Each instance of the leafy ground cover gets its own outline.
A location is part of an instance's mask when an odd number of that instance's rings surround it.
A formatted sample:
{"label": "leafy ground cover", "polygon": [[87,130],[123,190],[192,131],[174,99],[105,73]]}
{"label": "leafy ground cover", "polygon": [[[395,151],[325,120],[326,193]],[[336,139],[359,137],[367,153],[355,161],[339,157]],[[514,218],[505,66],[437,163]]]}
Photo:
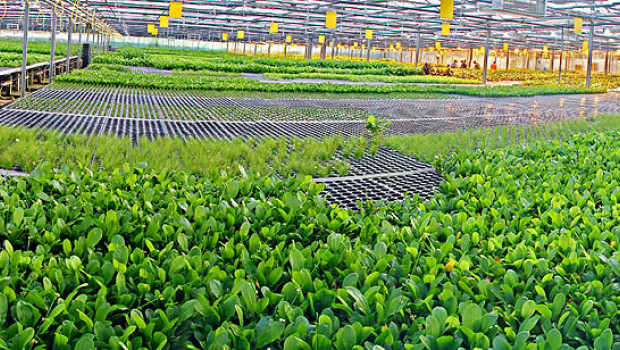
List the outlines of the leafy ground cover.
{"label": "leafy ground cover", "polygon": [[407,67],[389,62],[361,62],[330,60],[310,60],[275,58],[253,57],[238,55],[206,52],[201,51],[120,48],[117,52],[100,54],[93,59],[93,63],[150,67],[162,69],[169,69],[203,71],[213,71],[237,73],[284,73],[288,74],[311,73],[363,75],[418,75],[422,74],[421,70],[413,67]]}
{"label": "leafy ground cover", "polygon": [[289,83],[276,84],[262,83],[252,79],[240,78],[227,78],[200,76],[173,76],[121,73],[105,69],[95,71],[85,70],[76,70],[69,74],[58,77],[55,81],[69,83],[103,85],[157,89],[187,90],[230,91],[286,92],[331,93],[345,94],[358,93],[385,93],[458,94],[485,97],[521,97],[541,95],[559,94],[598,93],[605,91],[601,89],[589,89],[581,87],[555,86],[509,86],[477,87],[453,85],[421,85],[401,84],[385,86],[369,85],[317,84]]}
{"label": "leafy ground cover", "polygon": [[480,84],[480,82],[472,79],[466,79],[460,78],[425,75],[405,76],[362,75],[336,74],[311,73],[301,74],[281,74],[265,73],[264,78],[279,80],[300,79],[317,79],[342,80],[356,82],[373,82],[396,83],[415,83],[438,84]]}
{"label": "leafy ground cover", "polygon": [[257,140],[204,140],[192,139],[185,142],[179,138],[140,139],[138,146],[129,138],[101,136],[63,135],[56,132],[12,127],[0,127],[0,167],[6,169],[18,168],[29,172],[41,164],[47,163],[54,167],[66,164],[75,167],[84,167],[109,171],[116,169],[127,163],[134,164],[145,161],[155,170],[175,169],[202,176],[215,176],[222,172],[232,176],[248,173],[271,175],[327,176],[333,174],[347,174],[350,163],[340,157],[333,157],[337,153],[346,157],[361,158],[369,146],[369,142],[363,138],[345,140],[338,137],[326,138],[321,140],[309,138],[288,140],[283,138],[275,139],[268,138]]}
{"label": "leafy ground cover", "polygon": [[[0,67],[14,68],[21,67],[22,61],[22,42],[20,41],[0,40]],[[30,65],[41,62],[49,62],[51,49],[50,43],[42,42],[28,42],[28,53],[27,64]],[[62,44],[58,43],[55,52],[58,58],[66,57],[67,49],[66,44]],[[72,48],[72,54],[77,56],[78,49],[76,44]]]}
{"label": "leafy ground cover", "polygon": [[62,349],[125,348],[175,349],[179,348],[232,349],[474,349],[611,349],[620,346],[617,284],[620,277],[617,252],[620,235],[618,194],[620,133],[612,130],[514,148],[466,152],[435,160],[447,178],[439,193],[427,203],[411,199],[383,206],[368,205],[359,213],[328,206],[318,195],[321,187],[308,181],[250,177],[201,179],[187,174],[127,167],[111,172],[38,169],[28,178],[10,179],[0,183],[0,235],[4,244],[0,254],[0,348],[19,349],[41,347]]}
{"label": "leafy ground cover", "polygon": [[406,154],[430,161],[437,156],[449,156],[450,154],[479,149],[485,149],[490,150],[547,140],[562,140],[570,138],[574,134],[597,132],[603,132],[620,128],[620,115],[602,115],[600,116],[569,120],[557,123],[544,123],[529,125],[510,125],[494,128],[467,130],[455,132],[435,133],[391,136],[386,139],[386,144],[390,147]]}
{"label": "leafy ground cover", "polygon": [[[0,52],[0,67],[14,68],[21,67],[22,61],[22,53],[4,52]],[[32,65],[36,63],[49,61],[49,56],[41,54],[29,54],[27,58],[27,65]]]}
{"label": "leafy ground cover", "polygon": [[[4,40],[0,40],[0,52],[11,53],[17,53],[21,55],[23,47],[23,41]],[[32,41],[28,43],[28,53],[31,54],[49,55],[51,52],[51,44],[48,42],[36,42]],[[67,45],[64,43],[56,43],[55,54],[61,57],[67,54]],[[77,43],[76,45],[72,45],[72,55],[77,55],[78,51]]]}
{"label": "leafy ground cover", "polygon": [[[550,85],[557,84],[558,80],[558,72],[525,70],[521,69],[511,69],[509,70],[502,70],[488,71],[488,81],[494,82],[501,81],[517,81],[521,82],[525,85]],[[616,74],[605,75],[601,73],[594,72],[592,78],[592,86],[596,88],[608,90],[620,88],[620,75]],[[575,86],[585,86],[586,76],[585,72],[571,71],[563,71],[562,80],[562,85]],[[478,80],[482,79],[482,70],[458,69],[454,69],[453,73],[455,77]]]}
{"label": "leafy ground cover", "polygon": [[[283,138],[273,139],[221,141],[191,139],[186,142],[178,138],[140,139],[138,146],[128,138],[101,136],[63,135],[53,131],[38,130],[1,126],[0,131],[0,168],[9,169],[17,168],[29,172],[44,163],[56,168],[64,164],[76,167],[99,169],[110,172],[127,164],[148,163],[151,168],[160,171],[171,169],[181,170],[195,175],[211,177],[223,172],[233,177],[246,173],[269,175],[327,176],[334,174],[345,175],[349,169],[349,159],[361,158],[377,145],[365,138],[346,138],[334,137],[321,140],[311,138],[287,140]],[[525,144],[543,140],[564,140],[577,133],[586,133],[620,128],[620,116],[599,116],[594,118],[569,120],[564,122],[526,126],[506,126],[493,129],[480,129],[432,134],[420,134],[385,137],[385,144],[394,149],[427,161],[432,161],[438,156],[442,157],[480,149],[494,149]]]}

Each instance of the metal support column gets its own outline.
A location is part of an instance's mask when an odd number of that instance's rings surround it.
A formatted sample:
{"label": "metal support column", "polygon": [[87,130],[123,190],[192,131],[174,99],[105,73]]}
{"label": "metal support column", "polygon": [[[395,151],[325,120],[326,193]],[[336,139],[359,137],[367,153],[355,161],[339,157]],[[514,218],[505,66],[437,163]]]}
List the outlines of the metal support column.
{"label": "metal support column", "polygon": [[272,57],[271,56],[272,42],[271,40],[270,40],[268,44],[268,58]]}
{"label": "metal support column", "polygon": [[287,42],[283,43],[284,54],[284,58],[287,58],[287,43],[285,43]]}
{"label": "metal support column", "polygon": [[312,54],[313,46],[312,39],[310,38],[308,38],[308,41],[306,55],[306,59],[312,59]]}
{"label": "metal support column", "polygon": [[366,59],[368,63],[370,61],[371,51],[372,50],[371,45],[371,39],[368,39],[367,42],[367,55]]}
{"label": "metal support column", "polygon": [[26,88],[27,80],[27,60],[28,40],[29,22],[29,18],[30,6],[28,1],[24,1],[25,5],[23,21],[23,37],[22,60],[22,64],[20,78],[20,97],[25,97]]}
{"label": "metal support column", "polygon": [[589,35],[589,46],[588,50],[587,69],[586,83],[586,87],[589,88],[591,87],[592,67],[593,63],[593,59],[594,37],[594,21],[592,21],[592,23]]}
{"label": "metal support column", "polygon": [[562,80],[563,59],[563,55],[564,37],[564,27],[562,27],[561,32],[560,54],[559,60],[559,64],[558,71],[559,71],[558,78],[558,84],[561,84]]}
{"label": "metal support column", "polygon": [[488,62],[489,56],[490,40],[490,36],[491,30],[487,28],[487,32],[485,44],[484,60],[483,67],[483,84],[487,85],[487,80]]}
{"label": "metal support column", "polygon": [[510,60],[510,51],[508,48],[506,51],[506,70],[509,70]]}
{"label": "metal support column", "polygon": [[420,53],[421,47],[421,33],[417,33],[417,40],[416,49],[415,66],[417,67],[419,63],[421,55],[421,51]]}
{"label": "metal support column", "polygon": [[[78,44],[78,52],[77,54],[78,58],[78,62],[79,64],[80,59],[82,56],[82,33],[84,26],[82,23],[79,27]],[[78,64],[79,68],[82,66]]]}
{"label": "metal support column", "polygon": [[333,37],[332,45],[331,56],[332,60],[334,60],[336,55],[337,44],[337,40],[335,34]]}
{"label": "metal support column", "polygon": [[54,64],[55,58],[56,39],[57,21],[57,16],[54,10],[52,10],[51,36],[51,51],[50,55],[49,78],[49,83],[52,83],[53,79],[53,77],[55,74],[55,62]]}
{"label": "metal support column", "polygon": [[609,74],[609,63],[610,51],[606,49],[605,62],[604,74],[607,75]]}
{"label": "metal support column", "polygon": [[70,64],[71,50],[71,46],[73,26],[73,22],[71,18],[71,16],[69,16],[68,25],[67,23],[68,37],[67,45],[66,66],[66,73],[70,73]]}
{"label": "metal support column", "polygon": [[553,73],[554,69],[554,62],[555,54],[555,50],[552,49],[551,52],[550,69],[550,73]]}

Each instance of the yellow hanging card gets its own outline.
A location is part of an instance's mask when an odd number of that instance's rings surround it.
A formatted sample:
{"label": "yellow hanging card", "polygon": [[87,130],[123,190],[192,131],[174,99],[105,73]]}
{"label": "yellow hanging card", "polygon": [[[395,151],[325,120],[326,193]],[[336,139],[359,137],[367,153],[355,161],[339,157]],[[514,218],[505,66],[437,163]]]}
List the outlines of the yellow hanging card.
{"label": "yellow hanging card", "polygon": [[443,19],[449,20],[453,20],[454,4],[454,0],[441,0],[440,7],[440,18]]}
{"label": "yellow hanging card", "polygon": [[445,36],[449,36],[450,34],[450,23],[446,22],[442,23],[442,35]]}
{"label": "yellow hanging card", "polygon": [[324,44],[326,41],[325,35],[319,35],[319,39],[318,40],[320,44]]}
{"label": "yellow hanging card", "polygon": [[178,1],[172,1],[170,4],[169,17],[174,18],[182,18],[182,2]]}
{"label": "yellow hanging card", "polygon": [[224,41],[228,41],[228,33],[222,33],[222,40]]}
{"label": "yellow hanging card", "polygon": [[155,31],[155,25],[153,24],[148,24],[147,29],[148,27],[148,33],[152,33],[151,34]]}
{"label": "yellow hanging card", "polygon": [[279,29],[279,26],[277,22],[274,22],[270,24],[270,29],[269,33],[271,34],[275,34],[278,33]]}
{"label": "yellow hanging card", "polygon": [[574,20],[574,33],[577,34],[581,34],[582,32],[583,23],[583,19],[579,17],[575,17]]}
{"label": "yellow hanging card", "polygon": [[510,50],[509,49],[509,45],[508,43],[504,43],[503,45],[503,49],[506,51]]}
{"label": "yellow hanging card", "polygon": [[373,38],[373,30],[367,29],[365,31],[365,39],[372,40]]}
{"label": "yellow hanging card", "polygon": [[326,28],[330,28],[335,29],[337,26],[337,12],[332,11],[328,11],[327,13],[326,11],[326,25],[325,23]]}
{"label": "yellow hanging card", "polygon": [[435,48],[439,50],[441,49],[441,44],[440,42],[436,42],[435,44]]}
{"label": "yellow hanging card", "polygon": [[245,34],[243,30],[238,30],[237,33],[237,39],[243,39],[245,38]]}
{"label": "yellow hanging card", "polygon": [[286,38],[286,42],[288,43],[292,43],[292,37],[291,35],[287,35]]}
{"label": "yellow hanging card", "polygon": [[160,16],[160,22],[159,27],[164,28],[170,27],[169,26],[169,17],[167,16]]}

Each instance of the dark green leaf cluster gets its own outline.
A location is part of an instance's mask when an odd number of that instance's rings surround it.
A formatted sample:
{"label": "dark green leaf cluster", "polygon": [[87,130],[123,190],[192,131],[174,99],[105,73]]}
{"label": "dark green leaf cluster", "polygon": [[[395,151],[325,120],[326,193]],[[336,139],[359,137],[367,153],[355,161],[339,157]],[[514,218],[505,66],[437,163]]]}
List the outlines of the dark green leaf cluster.
{"label": "dark green leaf cluster", "polygon": [[618,334],[619,226],[620,132],[574,136],[571,140],[542,143],[532,147],[463,153],[437,162],[448,179],[434,199],[426,203],[411,199],[383,206],[367,205],[359,214],[329,206],[318,196],[322,186],[294,179],[284,182],[270,178],[202,179],[181,173],[153,172],[139,166],[108,174],[62,170],[36,170],[30,178],[8,180],[0,183],[0,234],[3,244],[0,254],[0,343],[1,349],[47,348],[176,349],[180,348],[231,349],[443,349],[470,348],[519,349],[618,348],[620,341]]}

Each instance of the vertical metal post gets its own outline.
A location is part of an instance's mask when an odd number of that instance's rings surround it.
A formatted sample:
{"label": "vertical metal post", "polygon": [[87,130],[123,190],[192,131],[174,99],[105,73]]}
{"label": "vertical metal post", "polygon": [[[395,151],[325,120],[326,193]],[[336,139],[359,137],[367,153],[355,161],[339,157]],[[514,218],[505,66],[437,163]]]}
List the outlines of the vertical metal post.
{"label": "vertical metal post", "polygon": [[284,58],[287,58],[287,44],[285,41],[283,44],[284,54]]}
{"label": "vertical metal post", "polygon": [[271,54],[272,42],[273,41],[269,40],[268,49],[268,58],[270,58]]}
{"label": "vertical metal post", "polygon": [[561,32],[561,37],[560,52],[559,63],[558,72],[559,70],[558,79],[558,84],[560,85],[562,81],[563,58],[563,54],[564,36],[564,27],[562,27]]}
{"label": "vertical metal post", "polygon": [[594,31],[595,27],[594,25],[594,21],[592,21],[591,25],[591,29],[589,35],[589,46],[588,50],[587,69],[586,83],[586,87],[589,88],[591,87],[592,68],[593,62],[593,57],[594,35]]}
{"label": "vertical metal post", "polygon": [[371,50],[371,39],[368,39],[367,42],[367,62],[371,61],[370,60]]}
{"label": "vertical metal post", "polygon": [[73,22],[70,15],[69,14],[69,19],[67,24],[68,30],[67,52],[66,59],[66,73],[70,73],[70,67],[71,47],[72,36],[73,26]]}
{"label": "vertical metal post", "polygon": [[20,97],[25,97],[26,88],[27,80],[27,59],[28,41],[29,21],[29,17],[30,7],[29,2],[26,0],[24,0],[25,6],[23,21],[23,37],[22,60],[22,64],[20,78]]}
{"label": "vertical metal post", "polygon": [[337,41],[335,34],[333,37],[332,44],[331,56],[332,60],[334,60],[336,55]]}
{"label": "vertical metal post", "polygon": [[483,67],[483,84],[487,85],[487,78],[488,62],[489,56],[490,36],[491,30],[487,28],[487,34],[485,44],[484,62]]}
{"label": "vertical metal post", "polygon": [[509,70],[510,58],[510,49],[507,49],[506,52],[506,70]]}
{"label": "vertical metal post", "polygon": [[82,23],[79,27],[78,44],[78,54],[77,52],[78,58],[78,63],[79,61],[81,56],[82,50],[82,33],[84,25]]}
{"label": "vertical metal post", "polygon": [[309,37],[308,40],[307,50],[306,55],[306,59],[312,59],[312,53],[313,47],[312,38]]}
{"label": "vertical metal post", "polygon": [[609,58],[610,54],[609,50],[606,50],[605,61],[605,63],[604,74],[607,75],[609,74]]}
{"label": "vertical metal post", "polygon": [[468,63],[467,61],[468,69],[472,67],[471,66],[473,58],[473,49],[470,48],[469,52]]}
{"label": "vertical metal post", "polygon": [[420,53],[421,47],[421,33],[418,32],[417,35],[416,53],[415,62],[415,66],[417,67],[419,63],[421,55],[421,51]]}
{"label": "vertical metal post", "polygon": [[553,73],[554,69],[555,61],[555,51],[553,48],[551,51],[550,72]]}
{"label": "vertical metal post", "polygon": [[55,74],[55,57],[56,39],[57,21],[57,17],[56,13],[53,9],[52,12],[51,35],[51,51],[50,55],[49,76],[49,83],[52,83],[53,79],[53,77]]}

